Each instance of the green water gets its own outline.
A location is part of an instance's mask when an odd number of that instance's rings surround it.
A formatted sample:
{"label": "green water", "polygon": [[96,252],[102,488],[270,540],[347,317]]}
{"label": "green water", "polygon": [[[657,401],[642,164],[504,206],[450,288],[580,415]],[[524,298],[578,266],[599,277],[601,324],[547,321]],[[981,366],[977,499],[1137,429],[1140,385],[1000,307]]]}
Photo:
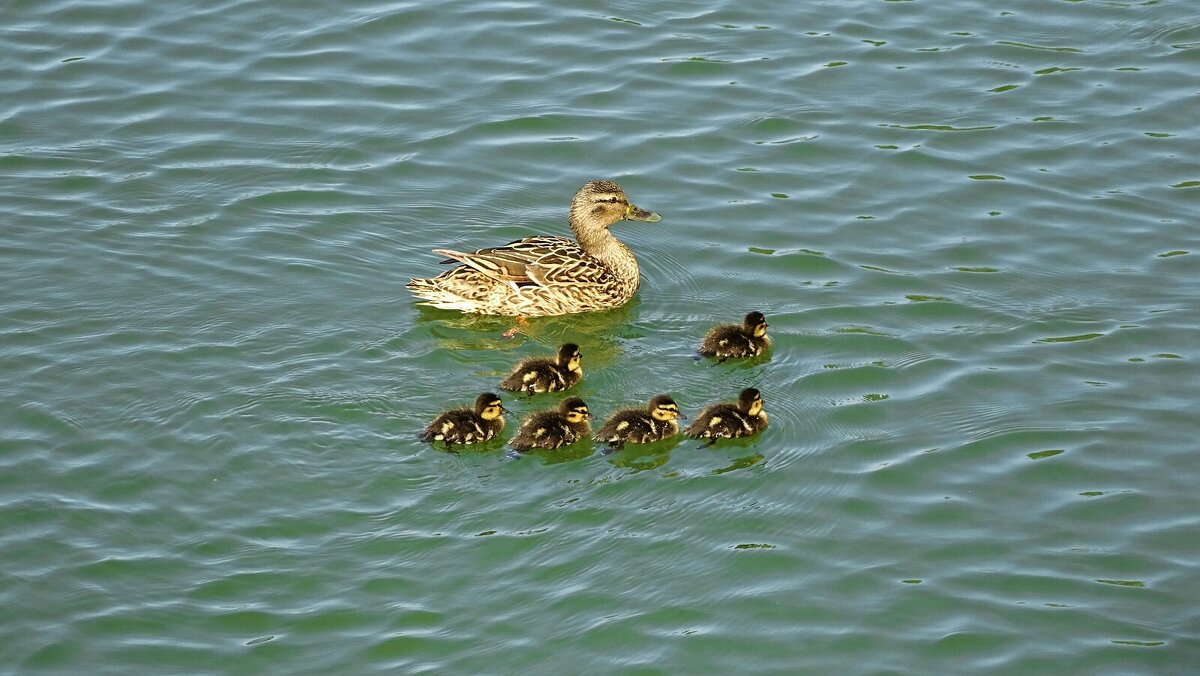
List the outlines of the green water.
{"label": "green water", "polygon": [[[1200,668],[1198,445],[1200,249],[1200,7],[1193,2],[989,2],[709,3],[169,3],[8,2],[0,11],[0,444],[0,671],[7,673],[1190,673]],[[762,389],[772,426],[759,437],[702,449],[671,441],[608,455],[586,445],[514,461],[499,443],[451,456],[414,438],[436,412],[492,388],[517,358],[548,352],[567,339],[581,344],[587,373],[577,392],[599,414],[669,391],[688,413],[750,385]],[[609,313],[535,320],[515,339],[502,338],[507,322],[417,307],[403,283],[442,270],[430,249],[486,247],[531,234],[563,234],[569,197],[591,178],[612,178],[663,221],[614,226],[642,262],[643,286],[632,303]],[[704,330],[755,308],[767,314],[775,344],[770,359],[711,367],[690,358]],[[510,428],[550,398],[509,400]]]}

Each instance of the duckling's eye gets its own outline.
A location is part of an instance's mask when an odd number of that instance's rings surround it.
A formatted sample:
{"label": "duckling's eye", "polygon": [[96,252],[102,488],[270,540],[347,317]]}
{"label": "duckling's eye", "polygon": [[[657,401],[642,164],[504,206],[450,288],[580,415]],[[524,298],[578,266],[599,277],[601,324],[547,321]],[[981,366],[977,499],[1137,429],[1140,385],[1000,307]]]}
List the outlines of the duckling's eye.
{"label": "duckling's eye", "polygon": [[611,197],[606,200],[603,200],[609,203],[613,203],[614,204],[619,202],[619,198],[615,197]]}

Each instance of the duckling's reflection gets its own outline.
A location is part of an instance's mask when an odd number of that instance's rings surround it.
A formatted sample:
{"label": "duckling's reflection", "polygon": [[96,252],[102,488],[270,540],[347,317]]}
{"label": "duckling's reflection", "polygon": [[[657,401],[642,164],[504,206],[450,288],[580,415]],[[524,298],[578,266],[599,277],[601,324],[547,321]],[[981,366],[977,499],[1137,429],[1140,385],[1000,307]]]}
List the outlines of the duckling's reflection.
{"label": "duckling's reflection", "polygon": [[766,457],[760,453],[756,453],[751,455],[738,458],[733,461],[730,465],[713,470],[712,474],[717,475],[752,467],[762,462]]}
{"label": "duckling's reflection", "polygon": [[527,341],[552,350],[567,342],[578,344],[583,355],[583,368],[605,368],[618,362],[622,353],[621,340],[638,320],[638,302],[636,298],[623,306],[607,311],[534,318],[519,321],[517,334],[512,338],[504,338],[504,333],[513,327],[515,319],[509,317],[466,314],[417,305],[418,323],[427,325],[439,348],[452,351],[489,350],[509,351]]}
{"label": "duckling's reflection", "polygon": [[515,459],[539,459],[543,465],[551,465],[584,460],[594,455],[595,451],[593,443],[589,440],[585,440],[557,449],[532,449],[528,451],[519,452],[510,450],[508,456]]}
{"label": "duckling's reflection", "polygon": [[633,473],[654,469],[665,465],[670,459],[671,452],[679,443],[679,438],[672,439],[650,444],[626,445],[621,451],[610,451],[606,456],[608,460],[614,467],[628,469]]}

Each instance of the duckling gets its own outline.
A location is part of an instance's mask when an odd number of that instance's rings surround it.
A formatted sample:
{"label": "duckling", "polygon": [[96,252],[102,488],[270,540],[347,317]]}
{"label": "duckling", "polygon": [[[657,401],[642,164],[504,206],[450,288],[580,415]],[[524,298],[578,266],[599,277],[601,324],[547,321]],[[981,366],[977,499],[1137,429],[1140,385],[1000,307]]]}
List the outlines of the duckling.
{"label": "duckling", "polygon": [[762,410],[763,404],[761,394],[757,389],[747,388],[742,390],[736,403],[720,403],[711,405],[702,410],[695,420],[685,431],[686,436],[697,438],[706,438],[710,440],[701,447],[710,446],[721,438],[730,438],[748,436],[758,433],[767,427],[768,415]]}
{"label": "duckling", "polygon": [[768,325],[763,314],[757,311],[752,311],[746,315],[741,325],[733,324],[722,324],[710,329],[703,339],[698,352],[703,357],[719,357],[718,364],[729,358],[754,357],[760,355],[769,347],[771,340],[765,333]]}
{"label": "duckling", "polygon": [[677,404],[670,396],[664,394],[653,397],[645,409],[631,408],[620,410],[612,414],[593,437],[596,441],[608,443],[614,449],[621,449],[625,443],[648,443],[661,440],[676,435],[679,431],[676,419],[686,418],[679,410]]}
{"label": "duckling", "polygon": [[581,366],[581,354],[578,346],[573,343],[566,343],[560,347],[555,358],[540,357],[523,360],[514,369],[500,384],[501,389],[512,391],[526,391],[530,396],[539,392],[554,392],[566,390],[580,381],[583,374]]}
{"label": "duckling", "polygon": [[480,394],[475,400],[473,410],[464,407],[446,411],[440,414],[433,420],[419,437],[423,442],[444,441],[448,448],[454,444],[471,444],[487,441],[495,437],[505,426],[504,409],[501,398],[496,394],[489,392]]}
{"label": "duckling", "polygon": [[581,439],[587,438],[590,433],[590,420],[595,418],[590,413],[585,402],[578,397],[569,397],[561,402],[557,409],[542,410],[532,413],[522,422],[510,444],[515,449],[522,452],[537,448],[554,449],[569,445]]}

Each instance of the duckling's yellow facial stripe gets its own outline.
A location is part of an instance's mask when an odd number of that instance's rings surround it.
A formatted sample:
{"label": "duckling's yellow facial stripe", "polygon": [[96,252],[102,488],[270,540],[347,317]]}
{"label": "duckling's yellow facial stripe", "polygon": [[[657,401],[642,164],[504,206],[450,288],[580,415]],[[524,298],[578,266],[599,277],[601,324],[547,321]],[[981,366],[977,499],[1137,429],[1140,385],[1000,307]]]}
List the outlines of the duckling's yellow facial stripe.
{"label": "duckling's yellow facial stripe", "polygon": [[585,408],[584,410],[573,410],[567,413],[566,417],[569,422],[574,424],[586,420],[589,414]]}
{"label": "duckling's yellow facial stripe", "polygon": [[493,403],[486,407],[481,414],[481,417],[486,420],[493,420],[501,416],[503,410],[501,405],[498,403]]}
{"label": "duckling's yellow facial stripe", "polygon": [[762,410],[763,406],[763,402],[760,400],[755,400],[751,405],[748,412],[749,416],[757,416]]}
{"label": "duckling's yellow facial stripe", "polygon": [[679,413],[677,407],[673,406],[661,406],[653,410],[652,417],[659,420],[672,420],[678,417]]}
{"label": "duckling's yellow facial stripe", "polygon": [[761,337],[766,334],[767,324],[764,323],[756,325],[752,334],[756,337]]}
{"label": "duckling's yellow facial stripe", "polygon": [[575,371],[581,369],[581,355],[577,354],[572,356],[568,362],[568,370]]}

